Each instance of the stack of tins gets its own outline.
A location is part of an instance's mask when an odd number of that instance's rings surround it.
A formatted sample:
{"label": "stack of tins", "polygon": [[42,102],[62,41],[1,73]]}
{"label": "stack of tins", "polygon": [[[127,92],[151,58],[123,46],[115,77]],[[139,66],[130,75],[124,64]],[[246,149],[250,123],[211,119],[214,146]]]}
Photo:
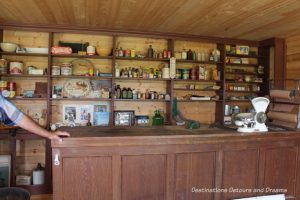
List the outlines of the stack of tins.
{"label": "stack of tins", "polygon": [[9,81],[1,80],[0,83],[0,91],[3,96],[6,97],[12,98],[15,97],[16,91],[16,83],[11,81]]}

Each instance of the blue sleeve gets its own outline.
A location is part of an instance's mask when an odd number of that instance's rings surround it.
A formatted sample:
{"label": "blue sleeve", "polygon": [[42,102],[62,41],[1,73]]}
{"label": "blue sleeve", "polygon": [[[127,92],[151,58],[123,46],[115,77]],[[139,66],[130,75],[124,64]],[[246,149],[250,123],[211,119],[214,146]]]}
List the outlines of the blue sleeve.
{"label": "blue sleeve", "polygon": [[0,96],[0,121],[7,125],[8,125],[12,126],[17,124],[23,119],[24,115],[15,105],[8,100],[6,99],[1,95]]}

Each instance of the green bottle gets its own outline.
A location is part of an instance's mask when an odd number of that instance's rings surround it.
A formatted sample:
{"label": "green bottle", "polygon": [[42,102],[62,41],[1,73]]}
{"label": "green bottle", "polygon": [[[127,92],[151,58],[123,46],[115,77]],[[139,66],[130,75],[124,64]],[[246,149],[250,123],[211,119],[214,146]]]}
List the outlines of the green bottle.
{"label": "green bottle", "polygon": [[159,110],[157,110],[156,109],[155,114],[152,118],[152,125],[155,126],[160,126],[164,125],[164,120],[163,115],[162,117]]}

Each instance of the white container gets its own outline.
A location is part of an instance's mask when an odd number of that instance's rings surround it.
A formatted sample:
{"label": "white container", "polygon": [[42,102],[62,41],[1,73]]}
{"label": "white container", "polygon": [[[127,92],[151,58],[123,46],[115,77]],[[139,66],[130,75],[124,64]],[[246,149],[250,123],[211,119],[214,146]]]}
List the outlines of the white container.
{"label": "white container", "polygon": [[68,76],[68,75],[72,75],[72,64],[70,63],[62,63],[60,67],[61,67],[61,75]]}
{"label": "white container", "polygon": [[10,74],[23,74],[23,63],[21,62],[15,61],[17,62],[10,62]]}
{"label": "white container", "polygon": [[33,185],[39,185],[44,184],[45,180],[44,175],[44,170],[34,170],[33,173]]}
{"label": "white container", "polygon": [[87,55],[95,55],[96,54],[96,50],[95,46],[88,46],[87,49]]}
{"label": "white container", "polygon": [[52,66],[51,71],[52,69],[51,75],[57,76],[60,75],[60,66]]}
{"label": "white container", "polygon": [[166,65],[162,70],[162,78],[167,79],[171,78],[170,77],[170,70],[168,66],[168,64],[166,64]]}

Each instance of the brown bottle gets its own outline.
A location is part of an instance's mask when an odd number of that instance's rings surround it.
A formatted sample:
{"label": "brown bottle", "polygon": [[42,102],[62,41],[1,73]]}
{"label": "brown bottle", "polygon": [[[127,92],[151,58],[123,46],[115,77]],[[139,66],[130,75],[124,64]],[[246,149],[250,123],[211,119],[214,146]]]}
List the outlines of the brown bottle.
{"label": "brown bottle", "polygon": [[193,53],[190,48],[189,51],[187,53],[187,60],[193,60]]}

